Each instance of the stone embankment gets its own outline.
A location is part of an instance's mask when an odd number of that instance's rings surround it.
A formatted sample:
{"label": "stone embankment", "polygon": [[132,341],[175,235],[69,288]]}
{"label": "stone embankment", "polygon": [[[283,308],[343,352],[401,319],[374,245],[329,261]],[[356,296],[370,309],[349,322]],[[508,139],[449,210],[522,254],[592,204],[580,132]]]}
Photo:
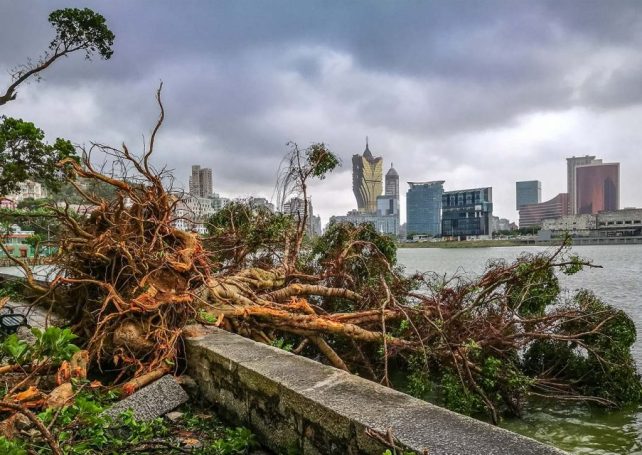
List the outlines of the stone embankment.
{"label": "stone embankment", "polygon": [[264,445],[278,453],[329,454],[366,454],[381,455],[387,448],[383,441],[394,438],[398,447],[421,454],[500,455],[558,455],[564,452],[522,436],[436,406],[359,377],[300,356],[213,328],[209,333],[190,338],[186,342],[189,373],[197,382],[204,397],[218,406],[223,416],[249,427],[258,434]]}

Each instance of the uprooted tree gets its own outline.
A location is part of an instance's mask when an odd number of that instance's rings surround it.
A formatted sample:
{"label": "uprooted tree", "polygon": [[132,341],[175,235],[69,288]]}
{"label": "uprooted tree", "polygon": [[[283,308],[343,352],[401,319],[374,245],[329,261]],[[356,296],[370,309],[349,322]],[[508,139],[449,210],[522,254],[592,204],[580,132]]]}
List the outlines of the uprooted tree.
{"label": "uprooted tree", "polygon": [[[161,114],[143,154],[136,156],[124,145],[119,149],[97,144],[82,152],[82,164],[68,158],[59,164],[73,168],[73,175],[112,186],[116,196],[109,200],[89,194],[71,180],[79,195],[95,208],[87,218],[78,217],[65,208],[51,207],[63,229],[53,262],[58,273],[49,287],[36,283],[26,266],[27,281],[39,300],[66,314],[75,333],[81,337],[93,366],[116,373],[115,384],[138,377],[138,383],[181,368],[182,330],[191,321],[212,324],[261,342],[288,347],[294,352],[321,360],[391,386],[395,372],[402,372],[410,391],[421,396],[429,392],[449,408],[468,414],[486,412],[494,423],[504,414],[519,414],[529,396],[586,402],[615,407],[641,400],[642,388],[629,350],[637,335],[629,316],[584,290],[566,298],[561,292],[556,273],[573,274],[590,265],[562,248],[546,253],[524,255],[513,263],[494,262],[476,279],[425,274],[406,275],[396,263],[395,241],[376,232],[371,225],[333,224],[318,240],[305,237],[306,213],[294,218],[236,202],[226,206],[208,222],[209,237],[176,229],[176,208],[182,197],[168,190],[168,172],[155,170],[149,162],[164,115],[159,89],[158,98]],[[292,144],[281,174],[284,192],[306,198],[309,179],[322,178],[339,164],[337,158],[321,143],[302,150]],[[118,173],[105,174],[93,166],[90,153],[98,150],[116,159]]]}

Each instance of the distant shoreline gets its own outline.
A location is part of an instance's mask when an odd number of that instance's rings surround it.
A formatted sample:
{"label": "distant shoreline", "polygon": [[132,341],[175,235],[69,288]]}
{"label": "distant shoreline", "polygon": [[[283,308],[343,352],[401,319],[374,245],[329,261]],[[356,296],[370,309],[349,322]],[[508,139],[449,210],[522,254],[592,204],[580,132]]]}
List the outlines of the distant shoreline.
{"label": "distant shoreline", "polygon": [[552,242],[519,241],[521,240],[478,240],[474,241],[448,241],[426,242],[405,242],[397,244],[398,248],[482,248],[497,247],[518,246],[546,244],[550,244]]}
{"label": "distant shoreline", "polygon": [[[545,240],[514,240],[504,239],[502,240],[480,240],[458,241],[415,242],[409,242],[397,243],[397,248],[484,248],[501,247],[524,246],[557,246],[561,244],[562,239]],[[589,238],[579,238],[573,239],[572,245],[576,246],[587,245],[629,245],[638,244],[642,245],[642,237],[607,237]]]}

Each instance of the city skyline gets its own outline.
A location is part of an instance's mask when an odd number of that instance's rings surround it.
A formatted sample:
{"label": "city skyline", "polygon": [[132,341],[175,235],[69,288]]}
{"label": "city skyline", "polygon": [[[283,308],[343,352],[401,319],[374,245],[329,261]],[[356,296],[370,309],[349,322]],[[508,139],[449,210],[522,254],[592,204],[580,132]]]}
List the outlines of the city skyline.
{"label": "city skyline", "polygon": [[[642,6],[639,2],[587,3],[579,10],[573,2],[502,3],[450,2],[389,6],[370,2],[326,2],[322,4],[276,1],[270,10],[255,8],[251,2],[182,5],[179,9],[171,2],[68,2],[26,3],[1,0],[0,40],[11,43],[0,56],[0,74],[38,55],[52,40],[46,14],[61,6],[91,7],[104,15],[116,34],[113,59],[89,64],[75,56],[51,67],[42,82],[26,85],[2,113],[35,122],[51,141],[62,136],[82,145],[94,141],[116,146],[124,141],[133,152],[140,151],[141,136],[148,137],[158,112],[152,95],[163,79],[166,120],[158,138],[153,164],[175,169],[176,179],[187,190],[190,163],[202,163],[216,174],[215,191],[224,196],[272,196],[278,165],[290,140],[305,146],[321,140],[343,160],[343,168],[309,189],[323,221],[354,208],[349,157],[363,149],[363,137],[369,134],[371,147],[395,166],[403,181],[446,180],[449,189],[493,186],[494,215],[516,220],[514,182],[541,179],[543,202],[566,190],[565,158],[572,156],[598,155],[606,162],[620,162],[620,207],[639,206],[642,132],[637,126],[642,110],[642,92],[640,88],[642,45]],[[401,220],[406,219],[405,184],[401,184]]]}

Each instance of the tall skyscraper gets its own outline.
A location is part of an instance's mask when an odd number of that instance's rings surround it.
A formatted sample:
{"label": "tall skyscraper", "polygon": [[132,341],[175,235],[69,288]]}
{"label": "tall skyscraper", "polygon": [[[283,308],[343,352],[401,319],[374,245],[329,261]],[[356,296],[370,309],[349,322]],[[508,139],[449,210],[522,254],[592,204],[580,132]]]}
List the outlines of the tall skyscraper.
{"label": "tall skyscraper", "polygon": [[192,173],[189,179],[189,191],[192,196],[210,198],[213,193],[212,170],[208,168],[200,168],[200,165],[192,165]]}
{"label": "tall skyscraper", "polygon": [[444,181],[432,181],[428,182],[408,182],[409,188],[406,195],[407,211],[407,224],[406,231],[408,235],[426,235],[439,236],[441,233],[441,217],[443,186]]}
{"label": "tall skyscraper", "polygon": [[523,205],[530,204],[537,204],[541,202],[541,182],[537,180],[533,180],[531,181],[524,181],[516,182],[516,209],[519,210]]}
{"label": "tall skyscraper", "polygon": [[576,168],[579,166],[593,164],[601,164],[602,160],[592,156],[586,155],[582,157],[575,157],[567,158],[567,189],[569,204],[569,214],[577,214],[576,193]]}
{"label": "tall skyscraper", "polygon": [[376,199],[382,192],[383,161],[382,157],[374,157],[369,149],[368,143],[366,138],[366,147],[363,155],[354,154],[352,158],[353,168],[353,189],[357,202],[358,211],[361,213],[377,213],[377,204]]}
{"label": "tall skyscraper", "polygon": [[385,177],[385,196],[395,196],[398,200],[400,195],[399,190],[399,175],[394,168],[391,162],[391,166]]}
{"label": "tall skyscraper", "polygon": [[575,170],[576,176],[575,182],[576,196],[575,206],[577,214],[596,214],[601,211],[613,211],[619,209],[619,163],[602,163],[577,166]]}

